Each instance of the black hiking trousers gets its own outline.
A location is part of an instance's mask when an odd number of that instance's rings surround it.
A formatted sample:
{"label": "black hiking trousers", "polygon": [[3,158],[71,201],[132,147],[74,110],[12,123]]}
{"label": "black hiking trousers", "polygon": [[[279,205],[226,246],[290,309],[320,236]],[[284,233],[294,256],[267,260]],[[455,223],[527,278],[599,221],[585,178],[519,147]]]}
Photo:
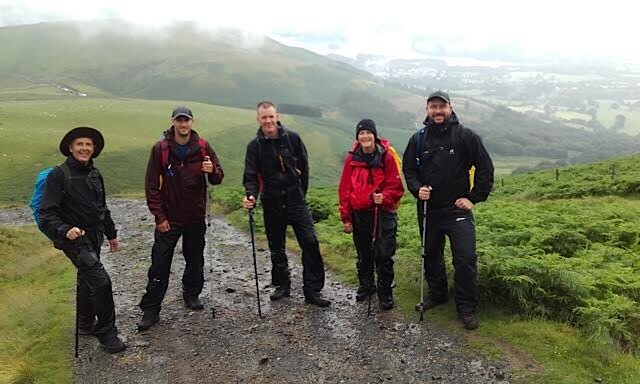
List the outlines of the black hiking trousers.
{"label": "black hiking trousers", "polygon": [[206,226],[204,220],[200,222],[187,225],[172,224],[168,232],[162,233],[156,229],[154,234],[155,240],[152,250],[151,259],[151,265],[148,272],[148,282],[145,294],[141,300],[139,307],[144,311],[152,311],[159,312],[168,287],[169,279],[174,251],[178,241],[182,236],[182,250],[186,265],[182,278],[183,296],[194,298],[198,297],[202,291],[204,283],[204,251]]}
{"label": "black hiking trousers", "polygon": [[[90,329],[93,327],[93,333],[101,342],[108,336],[117,334],[117,329],[115,325],[115,311],[112,290],[112,285],[110,277],[100,260],[100,247],[103,242],[103,234],[87,230],[84,236],[74,241],[65,241],[62,250],[77,269],[78,275],[77,309],[78,323],[79,327]],[[94,328],[94,322],[97,317],[97,322]]]}
{"label": "black hiking trousers", "polygon": [[[442,302],[446,300],[448,291],[446,269],[444,259],[444,253],[445,235],[449,237],[454,269],[455,297],[457,312],[462,313],[475,312],[478,302],[476,236],[474,219],[471,211],[451,207],[439,209],[428,209],[427,216],[426,257],[424,261],[425,276],[429,289],[428,297],[437,302]],[[422,236],[423,201],[418,200],[418,216],[420,235]]]}
{"label": "black hiking trousers", "polygon": [[291,195],[283,194],[281,198],[269,199],[262,198],[264,224],[269,246],[272,265],[272,285],[286,288],[290,288],[290,275],[287,257],[285,250],[286,244],[286,227],[291,225],[302,252],[303,278],[303,290],[305,297],[315,296],[323,289],[325,277],[323,261],[321,257],[318,240],[315,231],[312,217],[305,200],[296,196],[292,198],[286,198]]}
{"label": "black hiking trousers", "polygon": [[357,254],[357,269],[360,288],[364,288],[372,292],[375,286],[374,279],[374,264],[377,277],[377,291],[379,298],[384,299],[392,295],[392,284],[394,277],[393,260],[396,250],[397,214],[380,208],[378,213],[377,237],[374,245],[373,242],[375,214],[374,210],[360,210],[352,212],[353,239]]}

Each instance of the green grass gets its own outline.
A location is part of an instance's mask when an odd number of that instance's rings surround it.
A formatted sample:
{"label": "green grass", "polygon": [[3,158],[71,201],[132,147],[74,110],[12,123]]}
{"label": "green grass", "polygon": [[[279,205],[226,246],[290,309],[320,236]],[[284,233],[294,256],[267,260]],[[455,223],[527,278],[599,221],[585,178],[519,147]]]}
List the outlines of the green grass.
{"label": "green grass", "polygon": [[0,379],[2,383],[72,383],[72,337],[74,308],[73,293],[75,271],[64,255],[54,250],[49,241],[33,227],[16,228],[0,227],[0,297]]}
{"label": "green grass", "polygon": [[[58,150],[59,140],[72,127],[86,125],[100,129],[105,137],[106,144],[103,153],[95,162],[105,177],[107,193],[120,195],[143,193],[144,175],[150,149],[169,125],[169,114],[174,107],[185,102],[173,101],[157,101],[130,99],[77,98],[60,100],[0,101],[0,156],[3,166],[0,170],[0,202],[7,204],[16,203],[25,204],[30,197],[35,176],[43,168],[58,164],[64,160]],[[226,175],[224,183],[228,185],[240,185],[244,163],[244,157],[247,143],[254,138],[257,127],[254,111],[196,103],[187,103],[194,111],[196,120],[194,129],[211,143],[217,152]],[[349,122],[284,115],[280,118],[289,128],[301,134],[307,146],[312,166],[312,184],[317,185],[331,184],[335,182],[344,154],[353,139],[353,130]]]}

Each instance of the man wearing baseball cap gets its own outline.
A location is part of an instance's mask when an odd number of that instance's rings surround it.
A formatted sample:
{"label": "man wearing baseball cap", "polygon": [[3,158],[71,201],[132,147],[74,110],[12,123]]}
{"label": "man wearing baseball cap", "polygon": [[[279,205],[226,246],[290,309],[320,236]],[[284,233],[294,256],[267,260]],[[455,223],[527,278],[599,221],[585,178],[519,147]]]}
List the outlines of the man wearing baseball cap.
{"label": "man wearing baseball cap", "polygon": [[[424,274],[429,290],[427,298],[416,306],[419,311],[430,309],[447,301],[448,285],[443,253],[444,249],[445,235],[449,237],[454,265],[455,299],[459,317],[466,329],[475,329],[480,325],[475,315],[478,299],[476,239],[474,219],[472,212],[474,205],[487,199],[492,189],[494,168],[491,159],[480,138],[475,132],[460,123],[454,111],[448,93],[439,90],[430,94],[427,100],[426,117],[423,128],[411,137],[404,153],[403,170],[408,190],[417,198],[418,219],[421,235],[426,234],[423,243],[425,248],[423,264]],[[472,167],[476,170],[470,178]]]}
{"label": "man wearing baseball cap", "polygon": [[143,312],[142,318],[138,325],[138,331],[146,331],[159,321],[161,306],[168,286],[174,249],[182,236],[182,251],[186,264],[182,279],[184,306],[191,310],[202,310],[204,306],[199,298],[204,282],[204,252],[206,227],[205,222],[207,202],[207,184],[221,184],[224,175],[217,156],[210,144],[202,138],[192,129],[194,122],[193,113],[189,108],[182,106],[174,109],[171,115],[171,126],[164,134],[164,138],[156,143],[152,148],[146,173],[145,188],[147,203],[150,211],[155,217],[155,231],[146,291],[139,305]]}
{"label": "man wearing baseball cap", "polygon": [[101,345],[107,352],[114,353],[124,350],[126,346],[117,335],[111,280],[100,259],[100,249],[106,235],[111,253],[118,250],[117,232],[105,199],[104,180],[92,161],[100,154],[104,147],[104,138],[98,130],[88,127],[77,127],[68,132],[60,142],[59,150],[67,158],[65,162],[52,170],[46,180],[39,210],[40,227],[54,242],[55,247],[62,250],[78,270],[77,305],[77,324],[79,334],[91,334],[98,338]]}

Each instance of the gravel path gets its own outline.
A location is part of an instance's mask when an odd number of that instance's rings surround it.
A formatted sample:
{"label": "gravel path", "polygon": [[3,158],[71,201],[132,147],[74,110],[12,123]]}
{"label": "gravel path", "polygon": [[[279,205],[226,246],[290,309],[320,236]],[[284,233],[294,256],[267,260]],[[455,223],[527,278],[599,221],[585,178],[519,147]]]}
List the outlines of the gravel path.
{"label": "gravel path", "polygon": [[[109,201],[123,250],[113,255],[103,248],[103,261],[113,281],[118,327],[129,348],[123,354],[111,355],[103,352],[93,337],[82,337],[80,341],[80,358],[75,361],[76,383],[444,383],[508,383],[510,379],[509,366],[505,361],[490,361],[469,351],[462,342],[426,320],[420,324],[406,319],[397,311],[382,312],[376,309],[373,316],[367,317],[366,304],[356,303],[353,297],[354,288],[340,284],[329,271],[323,294],[332,300],[331,307],[323,309],[303,303],[300,259],[292,256],[292,297],[278,302],[269,302],[269,259],[267,249],[258,249],[258,264],[263,317],[258,318],[250,239],[219,217],[212,218],[211,257],[206,255],[205,286],[201,297],[206,307],[204,311],[191,311],[184,308],[181,295],[181,279],[184,263],[179,245],[174,258],[171,280],[158,324],[147,332],[138,333],[135,326],[142,313],[137,306],[146,285],[154,223],[143,201],[117,199]],[[0,224],[32,223],[30,213],[21,208],[0,211]],[[215,319],[212,315],[211,308],[215,308]]]}

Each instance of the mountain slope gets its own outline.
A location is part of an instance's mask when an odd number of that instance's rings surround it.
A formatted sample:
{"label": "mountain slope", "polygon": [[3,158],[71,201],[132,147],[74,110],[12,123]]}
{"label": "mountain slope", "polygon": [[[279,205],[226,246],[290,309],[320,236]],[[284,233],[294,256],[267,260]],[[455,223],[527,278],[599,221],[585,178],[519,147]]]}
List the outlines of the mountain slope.
{"label": "mountain slope", "polygon": [[[92,86],[117,96],[151,99],[170,99],[200,101],[213,104],[252,108],[260,99],[271,99],[281,103],[303,104],[328,108],[335,107],[345,89],[358,88],[381,95],[383,87],[376,78],[365,72],[302,49],[285,46],[267,38],[252,36],[233,30],[221,30],[214,33],[200,30],[189,24],[177,24],[167,29],[157,30],[142,29],[122,22],[96,23],[50,23],[0,28],[0,43],[3,47],[3,57],[0,61],[0,74],[17,82],[28,80],[78,83]],[[407,92],[401,90],[385,89],[384,94],[393,97],[407,96]]]}

